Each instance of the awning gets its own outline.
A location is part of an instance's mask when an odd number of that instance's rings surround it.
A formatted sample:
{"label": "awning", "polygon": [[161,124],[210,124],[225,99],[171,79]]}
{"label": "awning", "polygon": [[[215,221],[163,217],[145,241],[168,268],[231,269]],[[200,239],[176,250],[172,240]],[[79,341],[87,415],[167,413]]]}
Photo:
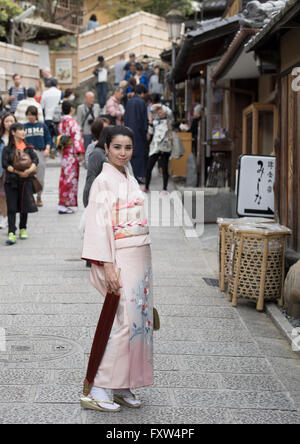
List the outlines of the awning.
{"label": "awning", "polygon": [[216,19],[204,21],[200,28],[187,34],[185,37],[176,60],[175,68],[172,73],[172,77],[178,83],[184,81],[188,76],[191,77],[198,75],[201,68],[201,64],[206,65],[208,60],[214,59],[222,56],[228,47],[239,28],[239,15],[225,19]]}
{"label": "awning", "polygon": [[58,38],[65,35],[72,35],[75,33],[60,25],[44,21],[42,18],[39,17],[35,18],[29,18],[25,19],[21,22],[28,26],[33,27],[39,28],[36,37],[32,40],[49,40]]}
{"label": "awning", "polygon": [[212,77],[215,81],[219,80],[257,78],[260,76],[259,70],[255,58],[254,52],[246,53],[245,44],[259,31],[254,29],[243,29],[238,32],[235,38],[229,48],[220,61],[213,73]]}

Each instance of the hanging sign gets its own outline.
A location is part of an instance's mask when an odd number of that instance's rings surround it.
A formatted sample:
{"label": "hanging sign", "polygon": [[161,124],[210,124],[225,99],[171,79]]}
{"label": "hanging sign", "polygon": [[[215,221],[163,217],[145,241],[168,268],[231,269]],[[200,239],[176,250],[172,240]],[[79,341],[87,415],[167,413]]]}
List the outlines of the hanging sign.
{"label": "hanging sign", "polygon": [[271,156],[241,155],[239,161],[237,203],[237,214],[240,216],[274,218],[274,199],[275,167],[275,157]]}

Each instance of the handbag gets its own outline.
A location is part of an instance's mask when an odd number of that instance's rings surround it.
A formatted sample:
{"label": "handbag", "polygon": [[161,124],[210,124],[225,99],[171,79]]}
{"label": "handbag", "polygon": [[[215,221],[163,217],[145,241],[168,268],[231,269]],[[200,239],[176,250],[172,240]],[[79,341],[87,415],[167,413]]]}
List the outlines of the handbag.
{"label": "handbag", "polygon": [[29,154],[23,151],[21,151],[17,149],[15,149],[15,152],[13,158],[13,166],[15,170],[23,172],[24,171],[30,168],[32,164],[32,160]]}
{"label": "handbag", "polygon": [[156,331],[160,329],[160,318],[157,310],[154,306],[153,311],[153,327],[154,331]]}
{"label": "handbag", "polygon": [[36,194],[42,191],[43,189],[43,187],[39,180],[38,180],[36,176],[32,176],[34,177],[31,177],[33,190],[33,194]]}

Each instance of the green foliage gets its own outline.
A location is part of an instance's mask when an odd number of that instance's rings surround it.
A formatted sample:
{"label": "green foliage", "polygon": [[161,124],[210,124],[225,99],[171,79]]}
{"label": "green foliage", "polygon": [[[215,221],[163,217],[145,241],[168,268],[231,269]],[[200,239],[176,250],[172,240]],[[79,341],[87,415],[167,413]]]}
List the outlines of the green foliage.
{"label": "green foliage", "polygon": [[4,25],[12,18],[15,16],[19,15],[22,11],[22,10],[16,2],[12,0],[0,0],[0,35],[4,35],[5,31]]}
{"label": "green foliage", "polygon": [[111,1],[107,1],[107,11],[113,18],[118,19],[131,14],[142,10],[146,12],[152,13],[162,17],[166,15],[171,9],[175,8],[180,10],[184,15],[189,15],[192,11],[192,0],[173,1],[175,0],[113,0]]}

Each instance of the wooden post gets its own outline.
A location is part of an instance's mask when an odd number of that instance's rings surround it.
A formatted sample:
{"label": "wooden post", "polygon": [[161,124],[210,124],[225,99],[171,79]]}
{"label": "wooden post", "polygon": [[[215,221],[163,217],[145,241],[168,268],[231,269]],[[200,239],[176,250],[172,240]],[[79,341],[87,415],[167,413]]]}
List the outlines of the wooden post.
{"label": "wooden post", "polygon": [[282,254],[282,276],[281,291],[280,300],[279,298],[278,305],[279,307],[283,307],[284,305],[284,293],[285,275],[285,264],[286,246],[286,238],[284,235],[283,239]]}
{"label": "wooden post", "polygon": [[238,252],[238,257],[235,272],[234,287],[232,299],[232,305],[233,307],[237,307],[237,293],[238,289],[239,277],[241,263],[243,248],[243,236],[242,234],[238,234],[238,237],[240,241]]}
{"label": "wooden post", "polygon": [[223,226],[221,229],[221,261],[220,280],[220,288],[223,293],[225,290],[225,250],[226,246],[225,244],[226,228]]}
{"label": "wooden post", "polygon": [[261,275],[260,286],[259,298],[256,307],[258,311],[263,311],[264,307],[264,299],[265,285],[265,281],[267,269],[268,258],[269,242],[269,238],[265,238],[264,243],[263,258]]}

